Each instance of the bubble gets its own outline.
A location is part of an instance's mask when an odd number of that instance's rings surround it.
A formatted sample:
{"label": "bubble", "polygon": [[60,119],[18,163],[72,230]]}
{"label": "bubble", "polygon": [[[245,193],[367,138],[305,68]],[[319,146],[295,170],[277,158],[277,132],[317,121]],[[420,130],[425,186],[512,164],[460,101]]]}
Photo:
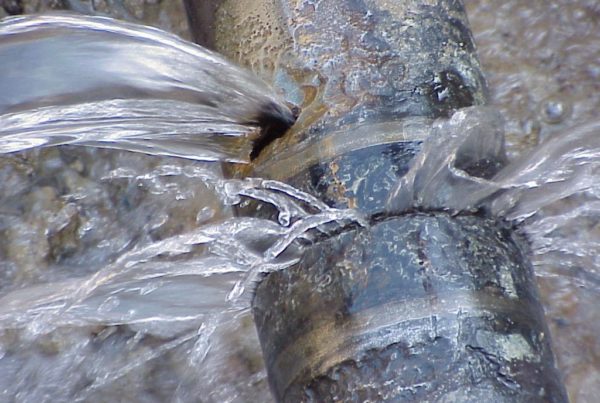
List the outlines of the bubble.
{"label": "bubble", "polygon": [[567,102],[559,100],[555,98],[549,98],[542,102],[540,109],[540,113],[541,117],[546,123],[553,124],[557,124],[561,122],[569,115],[570,111],[570,106]]}

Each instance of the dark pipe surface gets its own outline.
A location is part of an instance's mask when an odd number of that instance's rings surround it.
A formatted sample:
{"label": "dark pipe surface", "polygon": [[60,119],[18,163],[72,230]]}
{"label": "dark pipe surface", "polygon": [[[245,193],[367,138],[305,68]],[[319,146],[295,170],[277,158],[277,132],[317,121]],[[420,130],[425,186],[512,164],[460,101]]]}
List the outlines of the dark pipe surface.
{"label": "dark pipe surface", "polygon": [[307,249],[300,263],[289,270],[269,274],[258,286],[254,303],[254,313],[273,390],[279,401],[291,402],[310,401],[434,401],[465,402],[485,400],[492,402],[560,402],[565,400],[553,362],[548,335],[531,268],[509,229],[494,220],[473,216],[453,217],[442,213],[428,214],[420,213],[391,218],[374,223],[370,229],[354,230],[322,241]]}
{"label": "dark pipe surface", "polygon": [[191,35],[195,43],[210,49],[214,49],[214,43],[215,21],[214,16],[217,6],[220,2],[220,0],[207,0],[203,1],[189,0],[183,0],[184,5],[190,29]]}
{"label": "dark pipe surface", "polygon": [[[442,213],[414,213],[401,216],[386,209],[385,201],[400,177],[405,174],[424,137],[419,134],[419,128],[460,108],[485,104],[486,90],[462,2],[449,0],[426,1],[346,0],[262,0],[243,2],[224,0],[215,8],[215,48],[230,58],[249,67],[283,90],[288,101],[302,110],[297,122],[284,137],[262,147],[252,171],[241,172],[283,180],[315,195],[334,208],[355,208],[372,217],[372,228],[351,230],[317,241],[307,248],[301,262],[287,271],[268,274],[256,289],[253,310],[273,393],[278,401],[423,401],[562,402],[567,400],[553,361],[548,334],[529,263],[518,242],[501,222],[477,216],[452,216]],[[505,158],[500,154],[496,161],[474,164],[470,174],[491,176]],[[246,213],[267,216],[273,213],[267,205],[255,205]]]}

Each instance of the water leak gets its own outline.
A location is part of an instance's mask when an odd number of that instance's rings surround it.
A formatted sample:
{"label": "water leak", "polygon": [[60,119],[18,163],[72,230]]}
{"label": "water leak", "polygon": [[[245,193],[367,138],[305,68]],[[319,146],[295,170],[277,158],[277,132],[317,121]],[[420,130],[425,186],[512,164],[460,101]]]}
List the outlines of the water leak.
{"label": "water leak", "polygon": [[[160,390],[150,392],[149,401],[160,401],[175,397],[191,402],[201,393],[209,393],[209,401],[222,401],[222,391],[230,399],[234,389],[213,389],[210,385],[229,373],[232,360],[240,359],[237,350],[227,351],[227,345],[238,333],[224,334],[225,329],[244,327],[243,335],[235,342],[244,344],[253,360],[259,360],[257,342],[249,330],[248,311],[253,283],[262,272],[283,269],[297,261],[298,252],[293,240],[309,236],[320,224],[343,225],[362,220],[355,212],[332,209],[310,196],[281,183],[257,178],[226,180],[210,165],[171,159],[163,160],[145,173],[141,165],[134,169],[110,162],[86,179],[87,186],[48,201],[36,200],[37,206],[25,207],[26,211],[2,216],[4,247],[0,323],[3,347],[0,371],[6,374],[0,386],[8,398],[18,396],[21,401],[38,400],[49,394],[53,400],[87,401],[120,396],[123,381],[129,384],[132,401],[152,385]],[[228,218],[223,211],[244,201],[247,196],[276,204],[280,211],[280,223],[258,218]],[[116,203],[98,189],[96,182],[137,189],[136,203]],[[170,228],[171,215],[180,209],[190,210],[194,219],[187,228]],[[241,373],[236,382],[264,382],[261,366],[255,363]],[[33,186],[24,192],[26,199],[47,191],[48,186]],[[52,223],[66,208],[73,212],[55,230]],[[32,235],[42,226],[48,229],[46,242],[31,244],[40,240]],[[157,379],[148,373],[156,371],[176,371],[165,378]],[[35,386],[15,380],[38,377]],[[118,224],[132,227],[130,232],[109,227]],[[130,158],[151,161],[151,157],[126,154]],[[68,382],[58,380],[66,372],[70,373]],[[159,217],[149,217],[156,209],[163,212]],[[55,245],[55,236],[62,237],[61,246]],[[208,355],[210,351],[221,349],[223,353]],[[210,206],[211,196],[219,206]],[[253,390],[242,390],[245,397]],[[33,250],[34,256],[28,254],[25,248]],[[98,158],[107,157],[93,153]]]}
{"label": "water leak", "polygon": [[249,73],[229,63],[217,54],[155,29],[97,17],[75,17],[68,15],[52,16],[6,18],[0,25],[0,57],[3,61],[4,72],[0,78],[3,90],[0,96],[0,136],[3,140],[0,152],[12,152],[45,145],[76,144],[140,151],[150,154],[178,156],[192,159],[246,161],[253,141],[258,139],[258,127],[267,119],[293,121],[291,113],[266,85]]}
{"label": "water leak", "polygon": [[[69,91],[47,84],[45,73],[28,89],[6,87],[20,96],[2,98],[0,148],[4,152],[33,149],[4,155],[0,160],[1,183],[0,232],[0,390],[4,400],[35,401],[199,401],[269,401],[258,344],[248,310],[253,284],[264,271],[282,270],[295,262],[301,250],[301,240],[349,223],[368,225],[355,210],[334,210],[311,196],[278,181],[259,178],[225,179],[219,162],[189,161],[175,156],[206,160],[243,160],[251,146],[250,132],[257,129],[247,118],[257,111],[246,107],[249,99],[279,103],[269,89],[245,72],[215,56],[161,32],[106,20],[60,16],[9,20],[2,25],[17,30],[13,42],[0,35],[0,52],[20,48],[30,53],[56,45],[56,51],[38,54],[65,77],[73,77]],[[387,203],[394,210],[440,208],[456,211],[479,209],[516,222],[531,244],[531,255],[544,292],[556,302],[546,303],[561,366],[573,401],[587,401],[600,386],[595,345],[600,344],[593,306],[600,294],[598,213],[600,190],[594,180],[600,161],[598,138],[600,126],[595,120],[569,120],[570,107],[558,96],[533,109],[550,125],[563,118],[572,125],[544,134],[532,151],[511,137],[512,117],[501,107],[504,120],[491,108],[471,108],[432,123],[422,151]],[[279,212],[278,222],[254,218],[232,218],[231,207],[245,204],[249,198],[273,204]],[[504,149],[504,130],[508,127],[510,164],[484,178],[468,174],[471,162],[494,159]],[[71,49],[94,52],[98,62],[74,52],[72,57],[87,68],[68,72],[54,54]],[[124,151],[67,146],[41,149],[36,146],[70,142],[99,145],[164,155],[159,157]],[[95,98],[98,90],[111,85],[123,94],[123,99]],[[137,57],[152,59],[140,69],[125,53],[135,48]],[[65,39],[64,30],[74,29],[82,35],[76,46]],[[19,71],[10,74],[31,75],[26,63]],[[31,61],[12,52],[16,64]],[[216,94],[223,89],[233,104]],[[194,73],[199,68],[209,75],[200,78]],[[475,10],[486,15],[491,12],[483,6]],[[171,140],[180,134],[185,146]],[[577,352],[587,345],[589,357]],[[206,101],[216,96],[218,106]],[[138,100],[139,91],[150,95]],[[131,87],[119,87],[130,79]]]}

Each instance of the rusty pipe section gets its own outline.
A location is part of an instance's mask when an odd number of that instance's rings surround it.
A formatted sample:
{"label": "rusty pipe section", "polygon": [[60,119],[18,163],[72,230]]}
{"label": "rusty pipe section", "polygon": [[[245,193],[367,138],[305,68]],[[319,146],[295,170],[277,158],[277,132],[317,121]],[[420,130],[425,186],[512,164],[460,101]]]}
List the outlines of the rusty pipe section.
{"label": "rusty pipe section", "polygon": [[267,151],[259,160],[254,173],[280,179],[288,179],[319,162],[339,155],[375,145],[421,140],[423,136],[420,126],[429,119],[447,115],[457,108],[485,103],[485,83],[479,67],[463,7],[460,1],[321,0],[264,0],[241,2],[233,0],[220,0],[214,10],[215,24],[214,45],[217,50],[233,60],[250,68],[283,91],[288,102],[302,111],[295,126],[283,139],[268,144],[269,138],[256,153],[267,147]]}
{"label": "rusty pipe section", "polygon": [[[452,216],[441,212],[417,212],[401,214],[386,209],[386,201],[395,183],[405,174],[433,119],[448,116],[457,109],[486,103],[486,88],[461,0],[249,0],[221,0],[213,3],[214,22],[212,47],[273,83],[299,112],[297,123],[281,138],[269,138],[255,149],[255,165],[239,172],[283,180],[322,199],[332,207],[358,209],[371,217],[371,229],[354,229],[314,241],[295,268],[267,275],[256,289],[253,310],[272,389],[277,401],[431,401],[562,402],[567,400],[550,351],[550,342],[530,265],[520,242],[506,224],[481,215]],[[475,165],[474,175],[490,176],[499,168],[505,156],[499,155]],[[272,213],[267,205],[255,205],[246,213],[267,216]]]}

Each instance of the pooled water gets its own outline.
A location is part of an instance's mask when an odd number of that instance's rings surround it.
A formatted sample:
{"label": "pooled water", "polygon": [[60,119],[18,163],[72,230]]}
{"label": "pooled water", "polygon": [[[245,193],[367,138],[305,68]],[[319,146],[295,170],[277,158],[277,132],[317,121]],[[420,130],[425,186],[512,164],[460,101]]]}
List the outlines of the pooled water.
{"label": "pooled water", "polygon": [[[219,164],[104,150],[64,147],[40,149],[4,156],[0,162],[3,190],[0,219],[3,241],[0,250],[0,390],[5,401],[264,401],[269,399],[257,343],[248,309],[253,283],[263,271],[282,270],[294,263],[302,249],[296,239],[309,238],[325,224],[342,226],[352,222],[367,225],[356,211],[331,209],[311,196],[280,182],[258,178],[224,179]],[[489,178],[472,177],[465,169],[471,162],[497,157],[503,149],[503,121],[489,108],[472,108],[458,112],[448,120],[434,121],[423,150],[388,202],[394,210],[413,208],[481,209],[520,222],[520,230],[531,240],[532,258],[539,274],[558,278],[560,282],[574,281],[597,299],[600,292],[597,223],[600,191],[594,181],[600,158],[598,147],[599,124],[589,123],[562,131],[562,136],[551,137]],[[88,133],[96,143],[109,140],[117,148],[130,146],[114,127],[114,114],[131,113],[147,147],[161,147],[160,136],[173,128],[157,127],[157,121],[180,115],[179,92],[188,70],[173,91],[176,103],[153,96],[134,106],[87,99],[89,89],[75,87],[77,101],[69,116],[64,106],[23,102],[0,117],[39,141],[50,141],[64,131],[72,140]],[[222,160],[238,158],[241,149],[248,150],[250,139],[236,134],[237,144],[220,144],[225,132],[208,138],[221,146],[218,152],[207,153],[207,143],[197,143],[195,158]],[[252,218],[232,218],[229,209],[251,198],[271,203],[279,210],[278,222]],[[187,112],[204,114],[207,127],[220,124],[224,112],[247,132],[243,111],[221,107]],[[247,73],[231,73],[240,93],[273,99],[266,89],[255,87]],[[201,52],[189,58],[194,68],[205,63]],[[165,74],[153,77],[160,86],[173,83]],[[110,32],[123,24],[99,20]],[[101,45],[110,50],[114,41],[103,37]],[[134,37],[144,29],[125,26]],[[155,40],[173,37],[152,31]],[[200,78],[193,90],[201,92],[204,84]],[[21,147],[14,137],[6,142],[13,147]],[[172,62],[164,58],[161,67],[169,69]],[[142,79],[135,85],[155,87]],[[64,121],[52,127],[58,117]],[[172,153],[181,156],[182,147]]]}

